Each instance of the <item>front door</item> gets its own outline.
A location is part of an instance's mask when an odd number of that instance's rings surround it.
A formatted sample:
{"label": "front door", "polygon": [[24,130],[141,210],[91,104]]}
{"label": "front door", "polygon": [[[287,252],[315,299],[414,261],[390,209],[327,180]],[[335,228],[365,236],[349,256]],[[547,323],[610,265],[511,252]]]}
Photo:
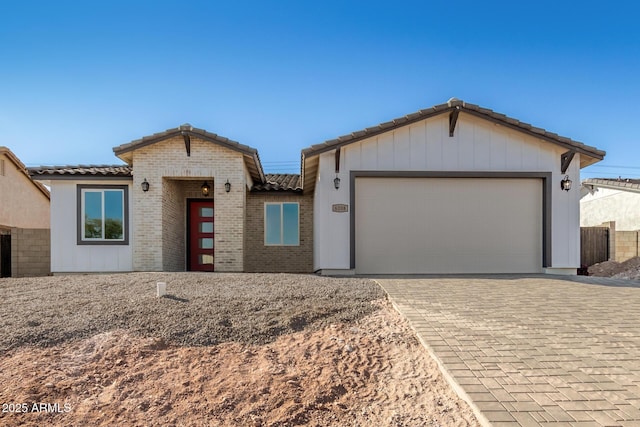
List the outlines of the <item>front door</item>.
{"label": "front door", "polygon": [[188,227],[189,245],[189,249],[188,262],[190,271],[214,271],[214,205],[213,200],[191,200],[189,203],[189,223]]}

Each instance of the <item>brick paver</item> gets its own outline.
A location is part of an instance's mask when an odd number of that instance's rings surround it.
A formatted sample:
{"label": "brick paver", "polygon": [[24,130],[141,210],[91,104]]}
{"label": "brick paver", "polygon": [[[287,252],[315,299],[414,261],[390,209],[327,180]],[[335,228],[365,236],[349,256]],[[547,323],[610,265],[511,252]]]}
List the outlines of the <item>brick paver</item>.
{"label": "brick paver", "polygon": [[388,293],[397,309],[408,319],[423,343],[436,359],[461,395],[471,403],[483,424],[497,426],[573,425],[578,426],[640,426],[640,282],[588,277],[516,276],[376,278]]}

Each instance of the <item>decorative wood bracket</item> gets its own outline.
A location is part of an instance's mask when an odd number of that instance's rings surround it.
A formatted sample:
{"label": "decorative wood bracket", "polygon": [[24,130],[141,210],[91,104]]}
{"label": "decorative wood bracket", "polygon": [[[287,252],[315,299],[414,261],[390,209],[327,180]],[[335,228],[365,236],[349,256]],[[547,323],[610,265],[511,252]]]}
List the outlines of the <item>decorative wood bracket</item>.
{"label": "decorative wood bracket", "polygon": [[340,157],[341,149],[339,146],[336,150],[335,155],[335,173],[338,174],[340,169]]}
{"label": "decorative wood bracket", "polygon": [[572,150],[566,152],[561,155],[561,174],[565,174],[576,152]]}
{"label": "decorative wood bracket", "polygon": [[190,157],[190,138],[189,134],[185,131],[182,131],[181,133],[183,137],[185,143],[186,153],[187,151],[187,156]]}
{"label": "decorative wood bracket", "polygon": [[460,107],[456,106],[451,112],[449,116],[449,137],[453,137],[458,117],[460,111]]}

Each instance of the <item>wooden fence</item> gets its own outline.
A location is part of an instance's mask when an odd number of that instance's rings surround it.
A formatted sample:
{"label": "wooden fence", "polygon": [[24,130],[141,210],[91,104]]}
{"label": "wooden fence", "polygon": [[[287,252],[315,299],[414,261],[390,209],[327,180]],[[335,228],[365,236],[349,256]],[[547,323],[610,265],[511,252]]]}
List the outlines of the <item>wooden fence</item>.
{"label": "wooden fence", "polygon": [[608,227],[581,227],[581,265],[586,266],[590,266],[597,263],[609,260],[609,233],[610,231]]}

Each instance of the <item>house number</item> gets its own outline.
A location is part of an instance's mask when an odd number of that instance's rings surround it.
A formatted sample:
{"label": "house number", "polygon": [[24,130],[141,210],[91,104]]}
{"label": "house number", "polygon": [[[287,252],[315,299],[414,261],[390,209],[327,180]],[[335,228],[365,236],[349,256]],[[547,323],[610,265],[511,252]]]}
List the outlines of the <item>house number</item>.
{"label": "house number", "polygon": [[346,204],[333,204],[332,207],[332,211],[341,213],[348,212],[348,205]]}

